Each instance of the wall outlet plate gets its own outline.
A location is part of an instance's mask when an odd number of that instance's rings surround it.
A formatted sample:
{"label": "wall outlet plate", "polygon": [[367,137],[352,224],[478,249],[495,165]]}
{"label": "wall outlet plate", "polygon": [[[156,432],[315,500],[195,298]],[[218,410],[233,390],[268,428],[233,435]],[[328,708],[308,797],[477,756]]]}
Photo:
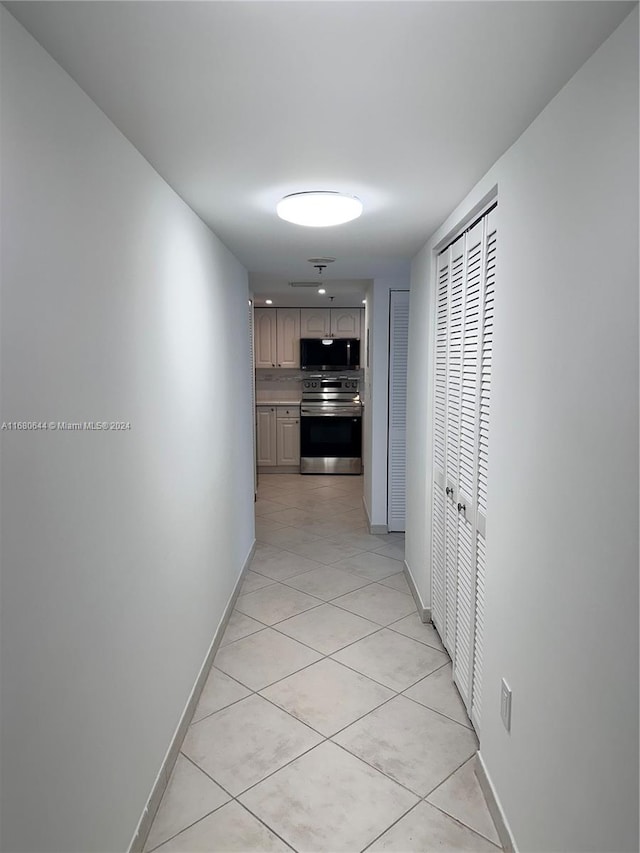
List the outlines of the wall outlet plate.
{"label": "wall outlet plate", "polygon": [[512,692],[504,678],[501,680],[501,717],[507,732],[510,732],[511,722]]}

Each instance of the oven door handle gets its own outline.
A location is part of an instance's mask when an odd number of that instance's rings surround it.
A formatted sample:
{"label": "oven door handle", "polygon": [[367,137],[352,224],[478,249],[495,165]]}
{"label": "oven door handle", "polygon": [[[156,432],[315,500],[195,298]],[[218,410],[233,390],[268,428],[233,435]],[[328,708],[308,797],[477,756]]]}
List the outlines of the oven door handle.
{"label": "oven door handle", "polygon": [[302,405],[301,410],[301,417],[341,417],[358,418],[362,417],[362,412],[360,408],[357,409],[352,407],[339,408],[335,407],[318,409],[312,408],[306,408]]}

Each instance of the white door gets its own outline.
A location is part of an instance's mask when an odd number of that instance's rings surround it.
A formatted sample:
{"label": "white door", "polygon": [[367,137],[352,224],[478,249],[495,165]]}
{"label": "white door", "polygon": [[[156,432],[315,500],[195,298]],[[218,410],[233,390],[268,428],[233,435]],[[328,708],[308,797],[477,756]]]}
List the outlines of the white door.
{"label": "white door", "polygon": [[496,211],[492,210],[460,237],[438,257],[436,273],[433,435],[432,590],[432,618],[453,661],[453,677],[472,720],[479,731],[481,713],[485,586],[488,464],[488,441],[496,256]]}
{"label": "white door", "polygon": [[409,291],[391,291],[390,296],[389,382],[388,467],[388,517],[387,522],[389,531],[405,531],[406,483],[406,395],[409,315]]}

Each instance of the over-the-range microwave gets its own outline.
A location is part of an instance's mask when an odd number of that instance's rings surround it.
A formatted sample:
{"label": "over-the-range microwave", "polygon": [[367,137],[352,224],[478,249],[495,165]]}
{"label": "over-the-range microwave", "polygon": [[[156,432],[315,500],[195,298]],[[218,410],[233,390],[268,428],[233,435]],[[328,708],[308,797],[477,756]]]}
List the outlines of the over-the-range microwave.
{"label": "over-the-range microwave", "polygon": [[319,371],[344,370],[358,370],[360,366],[360,340],[353,338],[300,338],[300,361],[301,369]]}

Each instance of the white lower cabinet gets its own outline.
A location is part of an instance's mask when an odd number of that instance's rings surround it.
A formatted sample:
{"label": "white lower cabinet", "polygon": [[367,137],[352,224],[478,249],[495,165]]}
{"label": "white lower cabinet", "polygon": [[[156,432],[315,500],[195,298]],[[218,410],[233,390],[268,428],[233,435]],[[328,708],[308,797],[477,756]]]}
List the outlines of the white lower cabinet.
{"label": "white lower cabinet", "polygon": [[300,466],[300,440],[299,407],[295,406],[256,406],[257,457],[257,466],[262,467],[291,466]]}
{"label": "white lower cabinet", "polygon": [[276,437],[276,408],[273,406],[257,406],[256,411],[257,461],[257,466],[275,466],[277,462]]}
{"label": "white lower cabinet", "polygon": [[276,421],[276,425],[277,465],[300,465],[300,430],[298,418],[278,417]]}

